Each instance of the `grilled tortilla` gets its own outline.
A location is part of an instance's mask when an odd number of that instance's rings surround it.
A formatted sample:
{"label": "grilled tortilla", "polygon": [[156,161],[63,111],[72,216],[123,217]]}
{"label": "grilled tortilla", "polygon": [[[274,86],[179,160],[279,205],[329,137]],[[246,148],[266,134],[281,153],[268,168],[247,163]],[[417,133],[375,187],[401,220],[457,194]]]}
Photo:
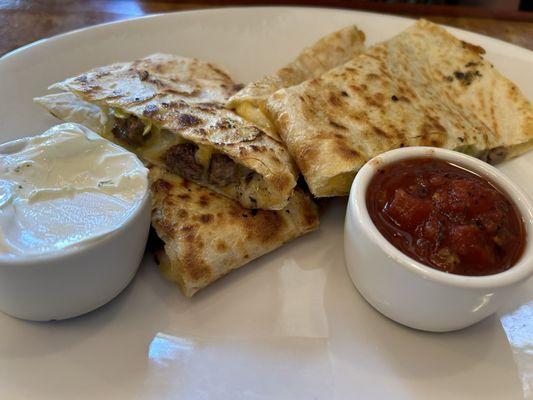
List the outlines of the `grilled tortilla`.
{"label": "grilled tortilla", "polygon": [[296,171],[292,161],[285,148],[255,126],[247,122],[231,111],[224,108],[223,104],[238,87],[223,69],[212,64],[189,58],[160,54],[156,54],[139,60],[98,68],[52,86],[64,93],[36,99],[53,113],[60,114],[54,107],[61,103],[62,114],[66,114],[65,93],[72,93],[80,99],[100,108],[105,116],[105,127],[100,134],[134,152],[146,161],[164,167],[185,178],[212,189],[237,201],[246,208],[282,209],[287,203],[296,184]]}
{"label": "grilled tortilla", "polygon": [[255,124],[277,140],[280,139],[275,127],[264,114],[265,102],[269,95],[280,89],[296,85],[306,80],[319,76],[330,69],[344,63],[363,51],[365,38],[364,33],[353,26],[349,26],[324,37],[311,46],[303,50],[296,59],[275,73],[247,85],[228,100],[228,107],[236,110],[239,115]]}
{"label": "grilled tortilla", "polygon": [[[280,211],[252,210],[242,207],[239,203],[209,189],[196,184],[155,165],[148,163],[152,198],[152,225],[164,243],[164,248],[157,252],[162,274],[170,280],[176,282],[187,297],[229,272],[299,236],[316,228],[319,222],[316,206],[309,197],[300,188],[295,190],[285,209]],[[58,118],[83,124],[96,131],[101,131],[106,122],[106,115],[100,107],[82,100],[72,93],[61,93],[37,99]]]}
{"label": "grilled tortilla", "polygon": [[458,150],[494,163],[523,153],[533,147],[532,106],[517,87],[498,72],[482,57],[483,49],[457,39],[438,26],[422,20],[390,40],[376,45],[343,65],[329,71],[319,77],[289,88],[279,90],[268,98],[266,110],[275,123],[282,138],[305,178],[313,195],[320,197],[347,194],[355,174],[367,160],[390,149],[406,146],[424,145]]}
{"label": "grilled tortilla", "polygon": [[162,274],[171,281],[176,282],[185,296],[190,297],[195,293],[224,275],[258,257],[277,248],[286,242],[313,230],[318,226],[317,208],[310,198],[299,189],[295,190],[286,208],[279,211],[245,209],[236,202],[208,189],[170,173],[158,167],[151,167],[149,175],[152,195],[152,225],[164,243],[164,251],[156,253]]}
{"label": "grilled tortilla", "polygon": [[[445,91],[461,106],[475,114],[491,131],[486,148],[463,149],[493,164],[518,156],[533,148],[533,109],[530,102],[515,84],[506,78],[488,62],[483,59],[484,49],[458,39],[437,25],[425,20],[420,20],[408,33],[415,46],[422,52],[434,51],[433,57],[428,57],[429,69],[435,69],[434,79],[443,85]],[[431,43],[423,39],[429,35],[432,39]],[[453,53],[452,63],[444,62],[450,58]]]}

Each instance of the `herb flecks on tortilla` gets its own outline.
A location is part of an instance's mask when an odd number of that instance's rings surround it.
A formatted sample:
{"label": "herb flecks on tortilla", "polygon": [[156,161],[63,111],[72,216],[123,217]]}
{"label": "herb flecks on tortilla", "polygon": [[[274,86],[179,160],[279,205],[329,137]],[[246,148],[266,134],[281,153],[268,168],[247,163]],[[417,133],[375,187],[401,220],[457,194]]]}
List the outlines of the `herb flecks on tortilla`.
{"label": "herb flecks on tortilla", "polygon": [[[240,88],[221,67],[195,59],[162,54],[156,54],[139,60],[98,68],[56,84],[52,88],[72,93],[80,99],[100,108],[105,116],[106,122],[101,134],[134,152],[146,161],[164,167],[185,178],[210,188],[241,203],[247,208],[281,209],[286,205],[296,184],[296,170],[291,158],[285,148],[258,128],[224,107],[224,102]],[[37,100],[55,114],[59,114],[46,96]]]}
{"label": "herb flecks on tortilla", "polygon": [[458,150],[494,163],[522,154],[533,147],[533,114],[531,104],[514,84],[504,77],[482,57],[484,49],[459,40],[437,25],[421,20],[405,31],[387,41],[378,44],[344,64],[298,85],[282,89],[269,96],[266,102],[266,111],[301,171],[312,193],[317,197],[346,195],[357,172],[369,159],[388,150],[405,146],[432,146]]}

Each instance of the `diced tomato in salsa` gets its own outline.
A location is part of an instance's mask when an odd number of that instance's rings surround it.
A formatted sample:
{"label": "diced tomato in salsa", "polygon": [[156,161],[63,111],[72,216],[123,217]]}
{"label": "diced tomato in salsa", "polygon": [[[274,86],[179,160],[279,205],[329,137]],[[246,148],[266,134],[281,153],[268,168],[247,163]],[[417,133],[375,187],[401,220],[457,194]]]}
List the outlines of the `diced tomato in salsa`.
{"label": "diced tomato in salsa", "polygon": [[395,192],[391,203],[385,207],[386,212],[399,226],[403,226],[413,230],[415,228],[428,218],[431,212],[431,202],[425,199],[421,199],[415,196],[409,194],[402,189],[395,190]]}

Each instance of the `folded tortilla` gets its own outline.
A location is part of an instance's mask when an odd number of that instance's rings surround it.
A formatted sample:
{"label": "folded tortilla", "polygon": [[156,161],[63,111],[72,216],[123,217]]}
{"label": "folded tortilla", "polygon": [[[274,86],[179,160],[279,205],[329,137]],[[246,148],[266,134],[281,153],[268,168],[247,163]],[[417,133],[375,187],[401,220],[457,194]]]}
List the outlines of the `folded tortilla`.
{"label": "folded tortilla", "polygon": [[149,176],[152,195],[152,225],[164,243],[164,252],[157,253],[161,271],[166,278],[177,283],[184,295],[190,297],[199,290],[231,271],[268,252],[280,247],[283,243],[316,229],[318,225],[317,208],[308,195],[299,189],[295,190],[286,208],[279,211],[245,209],[237,202],[155,166],[150,168]]}
{"label": "folded tortilla", "polygon": [[364,51],[365,34],[354,26],[349,26],[323,37],[311,46],[303,50],[296,59],[275,73],[247,85],[241,90],[231,97],[228,103],[228,107],[236,110],[239,115],[255,124],[276,140],[280,139],[275,127],[264,114],[265,102],[269,95],[280,89],[296,85],[306,80],[319,76],[334,67],[342,64]]}
{"label": "folded tortilla", "polygon": [[[209,189],[196,184],[155,165],[148,163],[152,198],[152,225],[164,243],[164,247],[156,253],[162,274],[169,280],[176,282],[185,296],[190,297],[197,291],[231,271],[299,236],[316,229],[319,223],[316,206],[307,194],[297,187],[284,210],[279,211],[253,210],[242,207],[239,203]],[[39,99],[57,118],[83,124],[97,132],[102,130],[107,117],[100,107],[82,100],[74,94],[66,92],[47,96]]]}
{"label": "folded tortilla", "polygon": [[222,68],[200,60],[163,54],[155,54],[142,59],[98,68],[56,84],[50,88],[63,91],[63,97],[55,95],[35,99],[55,114],[78,114],[71,106],[67,113],[64,93],[72,93],[78,98],[101,109],[104,116],[105,128],[99,134],[133,151],[146,161],[164,167],[185,178],[212,189],[237,201],[247,208],[282,209],[286,205],[296,184],[297,171],[285,148],[258,128],[224,107],[226,99],[239,88]]}
{"label": "folded tortilla", "polygon": [[458,150],[494,163],[519,155],[533,147],[533,117],[531,104],[514,84],[505,78],[482,57],[483,49],[457,39],[442,28],[422,19],[392,39],[374,46],[364,53],[318,77],[289,88],[281,89],[268,98],[266,110],[300,169],[312,193],[317,197],[343,195],[347,194],[356,173],[367,160],[385,151],[399,147],[424,145]]}

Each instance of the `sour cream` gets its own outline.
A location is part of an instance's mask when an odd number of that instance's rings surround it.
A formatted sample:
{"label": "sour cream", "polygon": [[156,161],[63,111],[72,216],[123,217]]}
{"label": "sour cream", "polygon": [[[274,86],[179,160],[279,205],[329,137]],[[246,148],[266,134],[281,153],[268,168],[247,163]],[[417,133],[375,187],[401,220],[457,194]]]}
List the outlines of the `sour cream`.
{"label": "sour cream", "polygon": [[30,256],[59,251],[76,246],[84,246],[118,229],[138,209],[147,193],[147,170],[135,155],[109,142],[83,126],[75,124],[63,124],[54,127],[40,135],[21,139],[0,145],[0,257]]}

